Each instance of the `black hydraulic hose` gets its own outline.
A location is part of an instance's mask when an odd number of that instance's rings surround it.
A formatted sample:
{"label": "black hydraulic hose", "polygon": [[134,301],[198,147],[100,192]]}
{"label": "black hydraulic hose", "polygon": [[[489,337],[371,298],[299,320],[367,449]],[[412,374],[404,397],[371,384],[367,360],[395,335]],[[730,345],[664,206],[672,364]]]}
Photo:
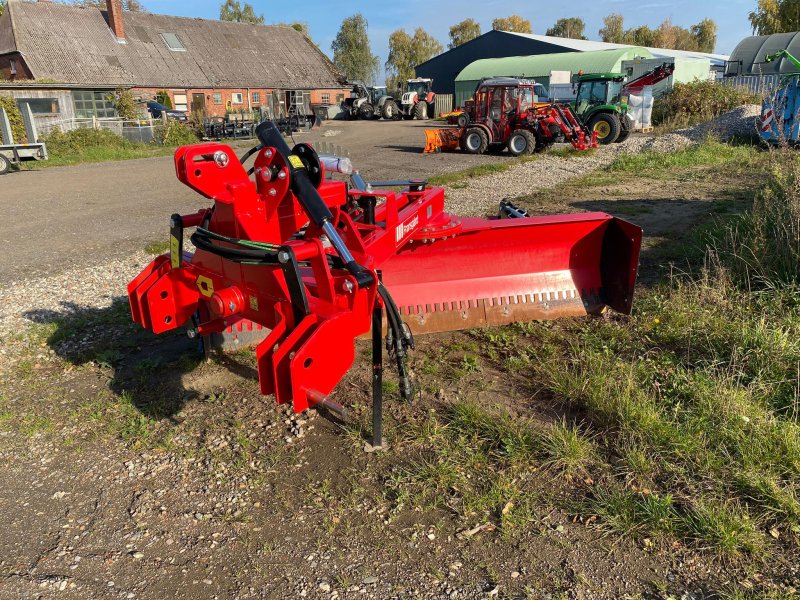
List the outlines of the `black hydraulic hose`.
{"label": "black hydraulic hose", "polygon": [[263,144],[258,144],[246,152],[239,160],[242,165],[254,154],[263,148]]}
{"label": "black hydraulic hose", "polygon": [[356,279],[359,287],[371,284],[373,280],[371,273],[356,262],[336,229],[332,213],[322,199],[308,173],[306,166],[300,158],[292,153],[282,135],[273,122],[265,121],[256,128],[256,134],[263,146],[274,147],[282,156],[286,162],[290,172],[290,178],[292,190],[313,222],[323,230],[345,264],[347,269]]}

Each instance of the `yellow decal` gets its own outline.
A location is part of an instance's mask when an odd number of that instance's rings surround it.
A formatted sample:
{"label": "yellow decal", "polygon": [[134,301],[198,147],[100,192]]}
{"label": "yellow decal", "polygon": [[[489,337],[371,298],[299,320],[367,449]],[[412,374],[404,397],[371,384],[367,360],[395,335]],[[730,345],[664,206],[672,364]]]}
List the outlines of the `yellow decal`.
{"label": "yellow decal", "polygon": [[249,296],[249,304],[251,309],[258,312],[259,308],[258,298],[254,296]]}
{"label": "yellow decal", "polygon": [[170,260],[172,268],[176,269],[180,267],[181,258],[180,253],[180,240],[176,236],[170,235]]}
{"label": "yellow decal", "polygon": [[196,279],[196,284],[199,289],[200,293],[204,296],[210,298],[214,293],[213,283],[211,279],[207,277],[201,275]]}
{"label": "yellow decal", "polygon": [[299,169],[305,168],[305,166],[301,159],[296,155],[289,155],[288,159],[290,163],[294,168]]}

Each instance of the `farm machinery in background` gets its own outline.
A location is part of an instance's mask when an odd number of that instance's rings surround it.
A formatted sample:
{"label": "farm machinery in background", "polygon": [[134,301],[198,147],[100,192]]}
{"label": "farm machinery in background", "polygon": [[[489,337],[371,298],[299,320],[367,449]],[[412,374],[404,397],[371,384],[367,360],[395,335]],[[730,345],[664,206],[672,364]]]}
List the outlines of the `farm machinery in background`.
{"label": "farm machinery in background", "polygon": [[[444,212],[444,191],[420,181],[368,183],[343,160],[318,155],[311,145],[298,144],[291,150],[275,125],[267,121],[256,129],[261,143],[238,160],[229,146],[211,143],[182,147],[174,154],[178,179],[213,203],[194,213],[170,217],[170,252],[157,258],[127,286],[133,320],[158,334],[186,325],[191,338],[222,334],[235,338],[239,333],[260,330],[256,359],[261,392],[299,412],[315,406],[342,412],[344,407],[329,396],[355,360],[355,340],[372,332],[374,445],[381,446],[383,346],[397,367],[402,397],[410,399],[414,393],[405,365],[407,352],[414,348],[413,335],[532,320],[598,314],[608,307],[625,314],[631,310],[642,229],[603,213],[534,217],[507,201],[501,203],[501,219],[464,218]],[[329,167],[351,175],[349,183],[325,178]],[[184,252],[184,233],[191,228],[195,253]],[[254,164],[249,170],[243,165],[255,154]]]}
{"label": "farm machinery in background", "polygon": [[783,144],[796,145],[800,142],[800,61],[785,49],[764,57],[764,61],[768,63],[784,57],[793,65],[797,72],[783,77],[780,84],[775,93],[765,99],[762,106],[759,134],[762,141],[767,144],[774,145],[779,145]]}
{"label": "farm machinery in background", "polygon": [[400,113],[404,119],[415,119],[424,120],[432,117],[432,111],[434,110],[435,94],[432,89],[433,80],[425,78],[407,79],[405,90],[401,96]]}
{"label": "farm machinery in background", "polygon": [[345,100],[343,104],[344,110],[353,120],[357,118],[364,119],[383,118],[389,120],[399,119],[400,111],[394,98],[389,94],[385,86],[370,87],[360,81],[353,81],[352,86],[351,97]]}
{"label": "farm machinery in background", "polygon": [[20,109],[27,142],[14,139],[12,127],[6,110],[0,106],[0,176],[10,172],[12,168],[18,169],[23,161],[42,160],[49,160],[46,144],[40,140],[32,110],[29,103],[22,102]]}
{"label": "farm machinery in background", "polygon": [[479,85],[472,99],[466,103],[464,113],[455,117],[466,124],[460,127],[426,130],[426,153],[459,149],[472,154],[482,154],[488,152],[501,152],[505,149],[514,156],[546,150],[557,142],[568,142],[579,151],[598,147],[595,136],[577,119],[568,105],[540,101],[539,93],[541,86],[530,80],[501,77],[483,80]]}
{"label": "farm machinery in background", "polygon": [[628,114],[628,96],[633,93],[640,93],[645,86],[653,85],[671,76],[674,71],[674,63],[665,63],[636,79],[626,82],[626,76],[620,73],[578,74],[573,77],[573,83],[576,87],[576,97],[572,106],[574,114],[596,135],[599,144],[621,143],[628,138],[633,128],[633,122]]}

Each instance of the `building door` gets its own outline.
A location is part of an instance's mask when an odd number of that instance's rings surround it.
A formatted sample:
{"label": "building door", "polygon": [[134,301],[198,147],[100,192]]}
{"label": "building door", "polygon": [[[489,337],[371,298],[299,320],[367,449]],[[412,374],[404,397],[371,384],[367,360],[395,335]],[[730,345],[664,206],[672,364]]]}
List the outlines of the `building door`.
{"label": "building door", "polygon": [[199,112],[205,114],[205,95],[202,93],[192,93],[192,112]]}

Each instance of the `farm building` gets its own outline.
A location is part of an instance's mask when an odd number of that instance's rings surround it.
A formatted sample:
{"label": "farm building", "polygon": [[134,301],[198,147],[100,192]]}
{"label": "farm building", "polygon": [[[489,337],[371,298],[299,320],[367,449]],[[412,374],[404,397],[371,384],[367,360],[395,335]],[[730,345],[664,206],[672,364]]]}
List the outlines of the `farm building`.
{"label": "farm building", "polygon": [[738,44],[731,55],[725,71],[725,76],[748,75],[773,75],[793,73],[797,72],[797,68],[788,60],[783,58],[767,63],[764,57],[782,50],[786,50],[794,56],[800,58],[800,32],[789,32],[769,35],[747,37]]}
{"label": "farm building", "polygon": [[[492,30],[462,45],[441,54],[416,67],[416,76],[434,78],[434,90],[441,94],[455,94],[455,82],[460,73],[469,65],[475,61],[483,59],[547,55],[555,56],[562,53],[584,53],[607,50],[631,49],[629,45],[608,43],[589,40],[579,40],[550,36]],[[645,48],[653,58],[670,59],[696,59],[707,60],[711,72],[723,70],[728,57],[723,55],[655,48]]]}
{"label": "farm building", "polygon": [[653,55],[645,48],[632,47],[628,48],[584,52],[578,52],[485,59],[473,62],[462,70],[455,79],[455,98],[456,106],[463,106],[465,100],[471,97],[481,78],[497,76],[522,77],[534,79],[546,87],[550,87],[550,80],[552,72],[589,73],[599,73],[622,72],[622,62],[640,57],[648,59]]}
{"label": "farm building", "polygon": [[274,89],[292,100],[301,97],[320,104],[338,102],[348,94],[341,75],[314,43],[301,33],[288,26],[266,26],[122,11],[120,0],[107,0],[107,10],[58,4],[53,2],[10,0],[0,20],[0,78],[10,82],[0,93],[38,99],[31,105],[39,118],[109,116],[108,89],[131,88],[141,100],[152,100],[158,92],[165,92],[177,110],[202,112],[207,116],[223,116],[228,112],[256,110],[266,104]]}

